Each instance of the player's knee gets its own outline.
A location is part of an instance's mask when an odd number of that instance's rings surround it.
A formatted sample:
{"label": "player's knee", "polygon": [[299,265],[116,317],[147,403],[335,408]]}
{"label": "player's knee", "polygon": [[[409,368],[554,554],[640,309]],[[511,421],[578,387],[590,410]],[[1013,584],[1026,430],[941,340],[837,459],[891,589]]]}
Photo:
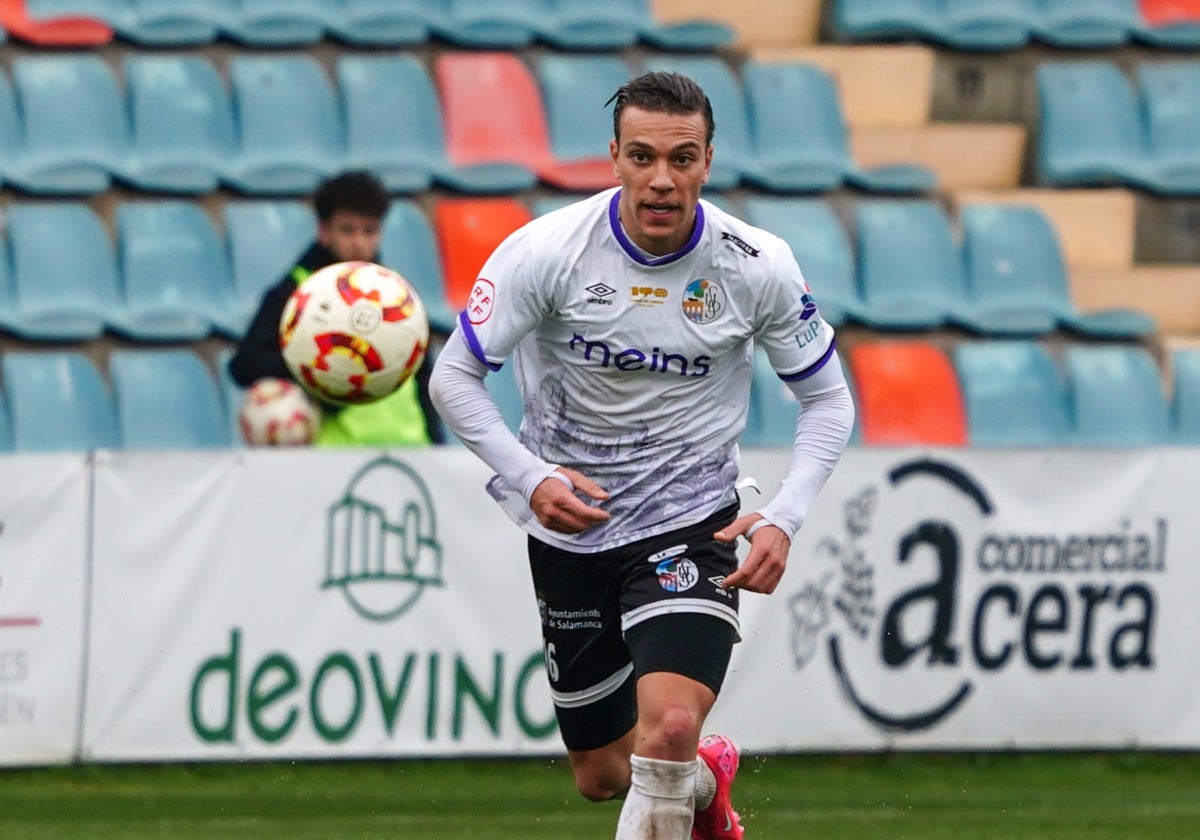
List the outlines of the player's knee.
{"label": "player's knee", "polygon": [[698,710],[683,705],[673,705],[657,715],[642,728],[641,735],[650,746],[651,757],[671,758],[675,756],[694,752],[703,720]]}

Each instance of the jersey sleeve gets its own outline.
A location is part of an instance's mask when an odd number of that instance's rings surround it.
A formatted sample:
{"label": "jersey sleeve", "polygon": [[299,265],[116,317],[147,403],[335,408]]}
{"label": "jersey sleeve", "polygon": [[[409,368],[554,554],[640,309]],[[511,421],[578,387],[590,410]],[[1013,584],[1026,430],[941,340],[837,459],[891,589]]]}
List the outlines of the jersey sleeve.
{"label": "jersey sleeve", "polygon": [[541,288],[528,230],[524,228],[505,239],[486,261],[472,287],[465,306],[458,319],[459,330],[471,353],[491,370],[498,370],[523,337],[535,328],[549,310],[549,289]]}
{"label": "jersey sleeve", "polygon": [[790,249],[780,239],[769,267],[770,275],[765,282],[760,316],[755,335],[756,341],[766,352],[774,370],[786,381],[799,381],[815,374],[833,357],[836,345],[833,327],[823,319],[818,305]]}

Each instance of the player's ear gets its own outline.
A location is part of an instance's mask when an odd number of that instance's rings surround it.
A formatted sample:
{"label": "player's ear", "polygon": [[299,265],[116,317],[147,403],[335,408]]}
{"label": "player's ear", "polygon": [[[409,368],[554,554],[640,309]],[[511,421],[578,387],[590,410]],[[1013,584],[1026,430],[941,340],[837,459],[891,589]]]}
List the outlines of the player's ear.
{"label": "player's ear", "polygon": [[709,180],[711,171],[711,165],[714,151],[711,144],[707,146],[705,154],[705,162],[703,183],[707,184]]}
{"label": "player's ear", "polygon": [[610,141],[610,156],[613,162],[613,174],[618,178],[620,177],[620,173],[618,164],[619,156],[619,147],[618,142],[614,137]]}

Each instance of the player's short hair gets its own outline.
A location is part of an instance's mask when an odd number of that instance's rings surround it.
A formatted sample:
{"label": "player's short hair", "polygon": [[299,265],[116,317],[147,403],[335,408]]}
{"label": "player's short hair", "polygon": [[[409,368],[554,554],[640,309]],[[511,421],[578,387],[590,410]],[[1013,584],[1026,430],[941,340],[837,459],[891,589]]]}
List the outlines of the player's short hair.
{"label": "player's short hair", "polygon": [[622,85],[606,104],[615,102],[613,114],[614,136],[619,142],[620,134],[620,118],[626,106],[633,106],[651,112],[681,115],[702,114],[706,124],[706,144],[711,144],[715,128],[715,124],[711,103],[701,87],[693,80],[677,72],[656,71],[643,74]]}
{"label": "player's short hair", "polygon": [[314,205],[318,219],[323,222],[327,221],[339,210],[381,220],[387,213],[392,200],[383,182],[373,173],[362,169],[344,172],[321,183],[314,196]]}

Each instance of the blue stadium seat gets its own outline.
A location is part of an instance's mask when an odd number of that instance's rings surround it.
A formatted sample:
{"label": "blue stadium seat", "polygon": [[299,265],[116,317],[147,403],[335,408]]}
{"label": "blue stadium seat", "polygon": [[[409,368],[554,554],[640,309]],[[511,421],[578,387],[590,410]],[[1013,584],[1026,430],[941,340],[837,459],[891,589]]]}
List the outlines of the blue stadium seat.
{"label": "blue stadium seat", "polygon": [[360,46],[416,46],[429,40],[431,27],[443,24],[445,9],[441,3],[424,0],[337,0],[330,11],[327,26],[330,33],[349,44]]}
{"label": "blue stadium seat", "polygon": [[1169,410],[1159,369],[1149,351],[1139,345],[1104,344],[1070,346],[1065,353],[1069,400],[1074,420],[1074,441],[1081,446],[1118,447],[1166,445],[1171,439]]}
{"label": "blue stadium seat", "polygon": [[119,442],[114,404],[111,395],[96,366],[83,352],[74,350],[12,351],[4,353],[0,361],[12,421],[13,449],[18,452],[77,451],[116,447]]}
{"label": "blue stadium seat", "polygon": [[237,147],[230,99],[215,65],[201,55],[135,53],[125,55],[124,70],[133,138],[133,152],[123,177],[139,189],[191,193],[210,192],[218,187],[220,173],[234,155]]}
{"label": "blue stadium seat", "polygon": [[597,190],[617,185],[607,144],[613,135],[611,110],[602,106],[632,75],[626,62],[617,55],[560,54],[544,54],[533,64],[545,109],[551,152],[567,182],[563,187],[575,190]]}
{"label": "blue stadium seat", "polygon": [[1064,446],[1070,443],[1071,423],[1063,374],[1048,349],[1035,341],[1025,340],[960,341],[953,350],[953,358],[965,402],[970,445],[989,447],[1016,446]]}
{"label": "blue stadium seat", "polygon": [[14,93],[7,74],[0,73],[0,178],[16,186],[20,186],[24,152],[23,128]]}
{"label": "blue stadium seat", "polygon": [[791,248],[815,297],[822,315],[828,322],[836,326],[847,320],[861,320],[866,310],[859,288],[853,250],[847,231],[829,204],[825,200],[760,196],[749,196],[744,201],[746,221],[782,237]]}
{"label": "blue stadium seat", "polygon": [[913,38],[934,39],[939,36],[943,25],[941,0],[831,0],[831,25],[837,40],[858,41],[874,41],[886,39]]}
{"label": "blue stadium seat", "polygon": [[732,28],[719,20],[699,16],[662,22],[653,16],[653,3],[645,13],[641,10],[647,6],[647,0],[615,0],[612,6],[626,9],[630,14],[649,21],[641,27],[641,41],[649,48],[669,51],[712,52],[731,47],[736,39],[736,34]]}
{"label": "blue stadium seat", "polygon": [[1171,352],[1172,380],[1171,416],[1175,443],[1191,446],[1200,445],[1200,348],[1190,347],[1176,349]]}
{"label": "blue stadium seat", "polygon": [[749,447],[791,447],[794,440],[799,411],[799,405],[788,386],[780,379],[772,367],[764,351],[755,349],[754,356],[751,391],[746,427],[741,440],[742,445]]}
{"label": "blue stadium seat", "polygon": [[1060,47],[1100,49],[1115,47],[1127,43],[1140,24],[1137,0],[1041,0],[1034,33],[1039,40]]}
{"label": "blue stadium seat", "polygon": [[345,133],[338,101],[331,81],[319,60],[308,55],[296,53],[279,55],[257,54],[237,54],[230,61],[229,68],[234,116],[240,139],[239,153],[223,175],[223,180],[232,188],[246,193],[307,194],[315,190],[319,182],[341,168],[345,157]]}
{"label": "blue stadium seat", "polygon": [[13,81],[24,130],[21,185],[35,192],[89,194],[104,191],[110,186],[112,173],[123,171],[131,150],[129,129],[124,100],[115,73],[99,54],[71,54],[53,55],[42,53],[14,57],[12,64]]}
{"label": "blue stadium seat", "polygon": [[227,346],[218,349],[214,355],[215,376],[219,389],[226,419],[229,445],[233,447],[242,447],[246,445],[240,426],[240,412],[245,396],[245,390],[234,381],[229,370],[229,363],[236,349]]}
{"label": "blue stadium seat", "polygon": [[975,328],[970,316],[961,256],[947,214],[937,202],[928,200],[864,199],[856,202],[854,210],[860,288],[867,309],[860,319],[873,326],[888,329],[927,329],[953,324]]}
{"label": "blue stadium seat", "polygon": [[1087,313],[1080,312],[1070,298],[1066,268],[1056,233],[1046,216],[1037,207],[973,205],[962,209],[960,216],[963,229],[963,257],[967,274],[972,315],[984,331],[993,334],[1045,334],[1061,327],[1094,337],[1108,339],[1136,338],[1151,335],[1157,327],[1151,317],[1132,309],[1112,309]]}
{"label": "blue stadium seat", "polygon": [[450,42],[463,47],[514,50],[529,46],[554,17],[550,0],[507,0],[503,4],[491,0],[438,0],[447,6],[443,22],[437,26],[436,34]]}
{"label": "blue stadium seat", "polygon": [[189,449],[227,447],[230,443],[230,426],[225,411],[224,400],[215,378],[202,358],[190,349],[176,348],[153,349],[117,349],[110,354],[108,365],[117,417],[121,446],[125,449]]}
{"label": "blue stadium seat", "polygon": [[380,55],[344,54],[337,59],[336,70],[346,128],[346,167],[372,169],[392,192],[417,192],[430,188],[434,172],[444,172],[450,167],[445,152],[437,95],[430,77],[423,64],[415,56],[398,54]]}
{"label": "blue stadium seat", "polygon": [[100,217],[84,202],[65,201],[53,203],[15,203],[8,206],[7,215],[17,309],[6,322],[7,328],[19,335],[30,340],[82,341],[99,337],[108,325],[120,322],[123,315],[123,303],[112,243]]}
{"label": "blue stadium seat", "polygon": [[225,23],[235,19],[238,13],[237,0],[130,0],[137,13],[136,30],[125,34],[129,38],[149,46],[172,46],[201,45],[210,43],[218,38]]}
{"label": "blue stadium seat", "polygon": [[1175,194],[1200,195],[1200,59],[1186,61],[1140,62],[1135,71],[1142,102],[1148,148],[1151,164],[1164,190]]}
{"label": "blue stadium seat", "polygon": [[1116,184],[1159,191],[1165,187],[1154,173],[1145,140],[1138,100],[1133,85],[1116,64],[1104,61],[1045,62],[1038,65],[1035,75],[1039,107],[1039,123],[1035,161],[1036,178],[1040,183],[1056,187]]}
{"label": "blue stadium seat", "polygon": [[233,281],[235,311],[241,315],[229,331],[231,335],[240,336],[257,310],[266,289],[279,281],[314,239],[317,226],[316,214],[310,206],[302,200],[235,201],[227,202],[223,210],[224,229]]}
{"label": "blue stadium seat", "polygon": [[896,164],[862,170],[851,160],[848,142],[848,131],[837,90],[831,77],[818,66],[796,62],[762,62],[751,59],[744,64],[742,72],[757,166],[757,172],[747,174],[747,178],[765,189],[790,192],[834,190],[845,182],[871,192],[917,192],[933,189],[936,180],[933,172],[921,166]]}
{"label": "blue stadium seat", "polygon": [[329,18],[324,0],[238,0],[236,15],[223,21],[222,32],[229,37],[246,45],[256,47],[300,46],[315,44],[323,39]]}
{"label": "blue stadium seat", "polygon": [[7,453],[13,451],[13,439],[12,428],[8,403],[2,392],[0,392],[0,453]]}
{"label": "blue stadium seat", "polygon": [[936,36],[939,41],[953,47],[968,50],[1005,50],[1020,47],[1029,41],[1040,15],[1039,0],[941,0],[941,25]]}
{"label": "blue stadium seat", "polygon": [[120,270],[124,285],[125,313],[118,331],[134,339],[189,341],[206,337],[218,323],[230,330],[237,323],[232,298],[232,281],[224,244],[209,216],[199,204],[178,200],[126,201],[117,207],[116,232]]}
{"label": "blue stadium seat", "polygon": [[561,50],[618,50],[633,46],[639,39],[644,28],[653,28],[655,24],[643,0],[607,0],[603,4],[592,0],[551,0],[552,16],[540,31],[541,37]]}
{"label": "blue stadium seat", "polygon": [[436,239],[428,218],[418,205],[410,201],[398,200],[393,202],[384,221],[381,242],[381,260],[409,280],[425,305],[427,316],[433,329],[448,334],[454,329],[456,313],[450,308],[446,295]]}
{"label": "blue stadium seat", "polygon": [[541,216],[587,197],[581,194],[555,194],[553,195],[545,195],[534,198],[531,202],[531,210],[534,217]]}
{"label": "blue stadium seat", "polygon": [[717,116],[713,142],[714,155],[707,187],[713,189],[731,189],[758,170],[744,90],[728,63],[721,57],[713,55],[653,55],[645,61],[646,71],[675,71],[691,78],[702,87],[709,99]]}

